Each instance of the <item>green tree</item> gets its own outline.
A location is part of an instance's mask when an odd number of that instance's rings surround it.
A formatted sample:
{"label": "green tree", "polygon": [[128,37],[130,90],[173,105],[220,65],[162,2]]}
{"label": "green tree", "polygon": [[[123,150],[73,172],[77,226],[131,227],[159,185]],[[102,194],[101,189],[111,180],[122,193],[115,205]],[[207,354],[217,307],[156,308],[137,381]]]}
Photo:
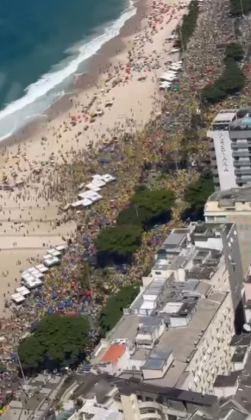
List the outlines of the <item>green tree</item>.
{"label": "green tree", "polygon": [[105,228],[101,230],[95,241],[96,246],[99,252],[103,252],[107,253],[116,254],[120,256],[130,255],[134,253],[140,244],[141,239],[142,231],[141,227],[133,225],[119,225],[121,226],[109,227]]}
{"label": "green tree", "polygon": [[240,91],[244,86],[245,78],[241,70],[238,65],[233,58],[227,58],[225,61],[225,68],[222,74],[213,84],[209,84],[204,87],[201,92],[201,97],[208,102],[214,103],[218,102],[226,97],[226,96],[234,94]]}
{"label": "green tree", "polygon": [[235,16],[240,16],[244,14],[246,14],[251,11],[251,1],[249,0],[241,0],[243,1],[235,0],[230,0],[230,10],[232,15]]}
{"label": "green tree", "polygon": [[241,44],[235,42],[231,42],[233,43],[228,44],[225,51],[225,59],[227,59],[231,58],[236,61],[240,61],[243,59],[244,53],[243,46],[242,48]]}
{"label": "green tree", "polygon": [[207,101],[211,103],[216,103],[220,101],[225,98],[226,94],[224,91],[213,84],[207,84],[202,91],[201,94],[202,99]]}
{"label": "green tree", "polygon": [[170,219],[171,211],[175,201],[175,196],[173,191],[166,189],[154,190],[150,190],[144,186],[140,186],[136,188],[136,189],[134,194],[131,199],[129,208],[120,212],[117,218],[117,225],[132,225],[141,226],[144,228],[148,228],[152,226],[152,224],[158,223],[163,221],[165,222]]}
{"label": "green tree", "polygon": [[188,208],[186,212],[186,216],[195,219],[199,219],[203,218],[205,204],[208,198],[214,191],[214,187],[212,173],[206,172],[201,175],[198,181],[194,183],[189,184],[185,192],[184,196],[185,200],[188,204]]}
{"label": "green tree", "polygon": [[229,58],[226,62],[226,66],[222,76],[219,80],[218,83],[222,84],[221,85],[223,90],[225,91],[227,95],[236,93],[237,92],[241,90],[244,86],[245,79],[243,74],[237,63],[232,59]]}
{"label": "green tree", "polygon": [[172,190],[167,189],[151,190],[146,188],[142,189],[136,189],[135,193],[131,200],[132,205],[134,205],[139,215],[143,214],[144,218],[144,222],[147,226],[159,221],[156,219],[163,219],[165,222],[167,218],[170,219],[171,210],[175,202],[175,196]]}
{"label": "green tree", "polygon": [[89,322],[84,318],[79,316],[69,317],[55,314],[45,316],[38,324],[33,334],[28,337],[19,344],[18,353],[24,370],[31,371],[39,371],[45,369],[52,370],[56,368],[59,369],[65,366],[73,365],[79,361],[84,355],[85,347],[88,342]]}
{"label": "green tree", "polygon": [[146,218],[146,215],[143,209],[140,208],[140,209],[133,205],[125,209],[120,211],[117,217],[117,225],[135,225],[142,226]]}
{"label": "green tree", "polygon": [[139,286],[130,285],[122,288],[116,295],[109,298],[105,306],[102,310],[99,317],[99,322],[100,332],[103,337],[105,336],[107,332],[111,330],[121,318],[123,314],[123,309],[129,307],[130,305],[136,297],[139,292]]}
{"label": "green tree", "polygon": [[196,0],[192,0],[188,8],[188,13],[183,17],[181,25],[178,29],[178,33],[180,44],[184,49],[186,49],[189,41],[196,27],[199,11],[198,1]]}

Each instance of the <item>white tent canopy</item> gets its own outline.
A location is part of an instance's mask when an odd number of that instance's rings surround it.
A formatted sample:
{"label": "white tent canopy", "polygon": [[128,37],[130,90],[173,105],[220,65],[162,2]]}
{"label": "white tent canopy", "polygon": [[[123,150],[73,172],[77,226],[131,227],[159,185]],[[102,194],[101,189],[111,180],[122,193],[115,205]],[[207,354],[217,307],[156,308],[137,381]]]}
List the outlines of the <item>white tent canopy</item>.
{"label": "white tent canopy", "polygon": [[32,289],[36,288],[42,285],[43,284],[41,280],[37,278],[32,277],[34,278],[27,280],[27,279],[23,282],[26,287],[31,290]]}
{"label": "white tent canopy", "polygon": [[96,192],[92,190],[88,190],[88,191],[83,192],[78,195],[79,198],[91,200],[93,202],[97,201],[101,199],[102,199],[102,195],[101,195]]}
{"label": "white tent canopy", "polygon": [[83,200],[78,200],[77,202],[70,204],[73,205],[71,206],[75,208],[80,207],[86,207],[91,205],[92,203],[92,201],[88,199],[81,199]]}
{"label": "white tent canopy", "polygon": [[50,249],[46,252],[52,256],[56,257],[60,257],[61,256],[61,252],[55,249],[56,248],[52,248]]}
{"label": "white tent canopy", "polygon": [[44,275],[43,277],[43,273],[42,273],[37,269],[34,267],[32,267],[28,269],[27,272],[31,275],[36,278],[43,279]]}
{"label": "white tent canopy", "polygon": [[102,178],[106,183],[110,183],[111,182],[116,181],[116,178],[109,174],[106,174],[102,176]]}
{"label": "white tent canopy", "polygon": [[96,187],[100,188],[104,186],[105,186],[106,183],[102,180],[94,179],[91,182],[91,183],[86,184],[86,188],[88,189],[92,189],[93,186]]}
{"label": "white tent canopy", "polygon": [[48,269],[44,264],[40,264],[34,267],[36,268],[36,269],[40,271],[40,272],[44,274],[45,273],[49,270]]}
{"label": "white tent canopy", "polygon": [[159,78],[161,80],[167,81],[171,81],[175,79],[176,77],[177,79],[177,75],[169,73],[169,74],[167,73],[162,74]]}
{"label": "white tent canopy", "polygon": [[16,304],[20,304],[24,302],[25,300],[25,298],[19,293],[15,293],[11,295],[12,302],[13,300]]}
{"label": "white tent canopy", "polygon": [[18,293],[24,297],[28,296],[30,293],[30,291],[24,286],[22,286],[16,289],[17,294]]}
{"label": "white tent canopy", "polygon": [[45,265],[50,268],[51,267],[56,266],[54,265],[59,265],[60,263],[60,259],[54,256],[50,255],[49,258],[48,257],[45,261]]}
{"label": "white tent canopy", "polygon": [[67,244],[66,243],[64,244],[58,245],[55,247],[58,251],[63,252],[67,249]]}
{"label": "white tent canopy", "polygon": [[87,207],[96,202],[102,199],[102,195],[98,193],[102,187],[111,182],[116,180],[116,178],[109,174],[100,175],[95,173],[92,177],[92,181],[85,185],[81,184],[78,189],[82,189],[82,187],[85,187],[87,191],[83,191],[78,194],[78,196],[79,200],[70,205],[74,208],[83,207]]}

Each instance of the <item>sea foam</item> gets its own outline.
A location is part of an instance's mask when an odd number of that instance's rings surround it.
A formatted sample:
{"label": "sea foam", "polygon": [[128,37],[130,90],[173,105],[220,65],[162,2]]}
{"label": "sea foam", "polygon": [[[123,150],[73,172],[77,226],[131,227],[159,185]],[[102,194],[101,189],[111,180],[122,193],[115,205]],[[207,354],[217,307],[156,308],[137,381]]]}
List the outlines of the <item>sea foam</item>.
{"label": "sea foam", "polygon": [[[0,113],[0,141],[7,138],[17,130],[26,125],[28,121],[34,119],[49,108],[62,93],[62,85],[68,81],[70,82],[72,76],[77,73],[80,64],[81,64],[98,52],[102,45],[119,34],[126,21],[136,14],[136,8],[131,1],[130,6],[123,12],[119,18],[107,27],[103,29],[103,33],[83,45],[78,46],[77,51],[74,47],[74,57],[69,57],[67,64],[61,62],[56,71],[55,67],[50,73],[45,74],[36,82],[26,88],[24,96],[17,100],[7,105]],[[60,87],[60,94],[58,89]]]}

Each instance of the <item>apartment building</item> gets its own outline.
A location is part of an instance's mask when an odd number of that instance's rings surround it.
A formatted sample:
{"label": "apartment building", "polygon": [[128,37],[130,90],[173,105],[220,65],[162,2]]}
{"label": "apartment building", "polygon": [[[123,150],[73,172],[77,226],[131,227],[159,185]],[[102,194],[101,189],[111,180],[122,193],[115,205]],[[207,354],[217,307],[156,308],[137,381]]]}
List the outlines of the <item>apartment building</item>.
{"label": "apartment building", "polygon": [[168,236],[155,257],[155,263],[148,277],[143,277],[141,291],[130,307],[124,309],[124,315],[117,325],[101,342],[96,350],[93,362],[93,371],[97,374],[105,373],[126,380],[133,376],[138,383],[169,388],[176,388],[204,393],[214,392],[214,383],[218,374],[227,375],[232,369],[232,358],[235,350],[229,344],[234,333],[241,332],[245,320],[243,294],[243,279],[236,226],[230,223],[222,224],[192,223],[189,227],[182,229],[174,229]]}
{"label": "apartment building", "polygon": [[160,385],[153,385],[149,383],[141,382],[133,376],[128,379],[113,376],[106,374],[96,375],[92,373],[86,375],[82,384],[78,387],[74,393],[74,398],[81,398],[83,402],[83,406],[79,411],[75,412],[69,420],[100,420],[104,419],[111,420],[115,419],[117,414],[117,419],[132,420],[244,420],[250,419],[251,405],[249,396],[250,388],[251,356],[249,356],[245,366],[245,371],[241,372],[233,372],[227,376],[221,375],[217,376],[215,383],[215,389],[220,396],[205,394],[174,388],[167,388]]}
{"label": "apartment building", "polygon": [[205,205],[204,212],[205,221],[210,223],[221,222],[230,222],[236,224],[241,255],[242,267],[244,276],[247,275],[251,261],[251,186],[229,189],[218,192],[216,192],[209,197]]}
{"label": "apartment building", "polygon": [[214,119],[211,126],[208,131],[207,135],[211,140],[211,163],[215,186],[216,190],[224,190],[240,186],[244,186],[251,182],[251,109],[247,108],[238,109],[221,110]]}

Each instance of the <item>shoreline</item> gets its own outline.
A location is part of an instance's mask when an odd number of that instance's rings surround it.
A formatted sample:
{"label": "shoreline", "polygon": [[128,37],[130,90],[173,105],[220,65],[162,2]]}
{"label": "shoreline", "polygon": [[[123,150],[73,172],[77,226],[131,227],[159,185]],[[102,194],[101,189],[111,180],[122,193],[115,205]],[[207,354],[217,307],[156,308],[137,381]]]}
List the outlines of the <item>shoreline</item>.
{"label": "shoreline", "polygon": [[[61,98],[51,110],[48,121],[37,122],[22,130],[10,139],[5,139],[5,146],[0,149],[0,164],[2,181],[15,186],[10,190],[0,189],[2,215],[0,227],[0,260],[3,280],[1,290],[4,298],[0,302],[0,316],[11,316],[11,310],[4,308],[4,299],[9,297],[19,285],[22,271],[40,263],[47,249],[75,237],[77,217],[73,217],[72,223],[65,223],[65,215],[59,215],[59,205],[66,201],[70,203],[77,199],[73,189],[58,199],[57,192],[53,190],[56,165],[73,162],[77,154],[86,155],[89,145],[101,147],[104,139],[112,138],[115,132],[119,137],[121,133],[134,133],[141,130],[150,119],[160,111],[163,98],[158,88],[158,73],[163,72],[172,44],[166,41],[187,9],[180,6],[179,0],[139,0],[138,5],[138,12],[126,22],[119,35],[106,43],[89,63],[89,83],[87,76],[80,77],[75,85],[76,93]],[[178,54],[172,54],[171,60],[178,61]]]}
{"label": "shoreline", "polygon": [[[16,132],[0,141],[0,149],[6,147],[25,141],[32,137],[35,133],[41,129],[42,124],[52,122],[61,114],[68,111],[73,107],[70,99],[79,93],[83,93],[87,89],[94,86],[98,80],[103,69],[107,67],[112,59],[125,50],[126,46],[123,40],[124,39],[138,33],[141,28],[142,20],[145,18],[149,0],[136,0],[133,6],[136,8],[136,13],[126,21],[120,30],[119,34],[104,43],[96,53],[88,59],[86,60],[87,72],[77,76],[73,73],[72,77],[73,79],[69,86],[70,93],[65,93],[53,103],[50,107],[31,122],[16,130]],[[46,115],[46,120],[41,121],[41,116]]]}

